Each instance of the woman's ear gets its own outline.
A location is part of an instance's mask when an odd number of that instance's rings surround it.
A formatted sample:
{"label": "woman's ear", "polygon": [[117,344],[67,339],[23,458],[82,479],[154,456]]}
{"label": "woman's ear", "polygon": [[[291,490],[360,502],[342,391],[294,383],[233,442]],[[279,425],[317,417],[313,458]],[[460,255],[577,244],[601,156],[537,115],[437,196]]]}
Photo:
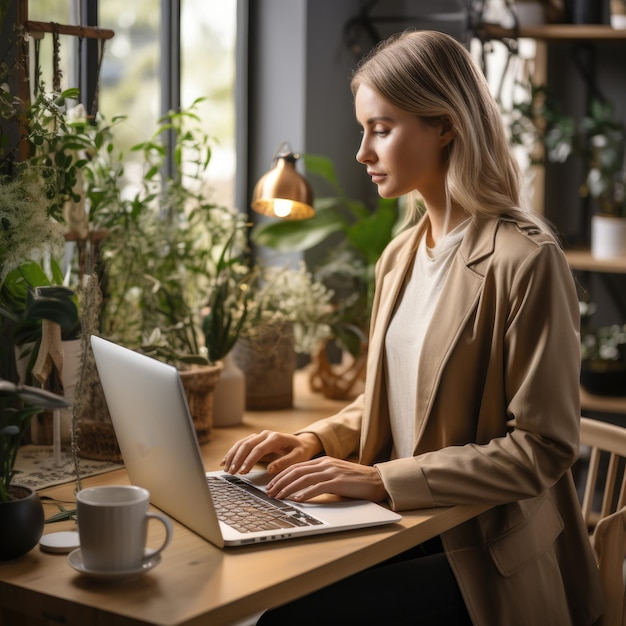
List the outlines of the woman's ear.
{"label": "woman's ear", "polygon": [[440,140],[442,148],[446,146],[453,140],[456,135],[456,131],[453,126],[451,119],[447,116],[442,116],[441,120],[440,133]]}

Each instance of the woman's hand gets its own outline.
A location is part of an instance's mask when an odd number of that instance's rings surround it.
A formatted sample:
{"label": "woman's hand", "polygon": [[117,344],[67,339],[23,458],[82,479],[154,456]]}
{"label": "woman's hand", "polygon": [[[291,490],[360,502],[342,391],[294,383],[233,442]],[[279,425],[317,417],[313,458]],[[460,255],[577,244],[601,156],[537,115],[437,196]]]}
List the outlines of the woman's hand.
{"label": "woman's hand", "polygon": [[282,499],[289,498],[298,501],[304,501],[323,494],[333,494],[358,499],[364,499],[377,502],[385,499],[388,496],[377,468],[326,456],[291,465],[273,478],[267,486],[268,495]]}
{"label": "woman's hand", "polygon": [[311,459],[322,451],[322,445],[317,436],[311,433],[302,433],[298,435],[291,435],[267,430],[260,433],[251,435],[235,443],[225,456],[221,463],[226,472],[233,474],[238,473],[246,474],[259,462],[268,462],[267,471],[271,474],[276,474],[293,464]]}

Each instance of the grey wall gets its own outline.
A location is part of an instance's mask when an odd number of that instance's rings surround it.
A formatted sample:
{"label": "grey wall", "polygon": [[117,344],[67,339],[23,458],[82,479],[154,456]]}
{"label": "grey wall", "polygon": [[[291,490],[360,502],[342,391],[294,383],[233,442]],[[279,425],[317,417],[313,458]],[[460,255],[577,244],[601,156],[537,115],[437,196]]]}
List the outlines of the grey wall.
{"label": "grey wall", "polygon": [[[377,197],[376,190],[355,158],[360,139],[360,130],[355,121],[349,81],[358,59],[345,41],[344,28],[368,3],[361,0],[249,0],[249,94],[247,178],[246,194],[249,202],[254,184],[269,167],[273,154],[282,141],[288,140],[295,151],[327,156],[333,160],[340,182],[350,197],[358,198],[373,205]],[[382,0],[371,10],[377,35],[382,38],[410,27],[440,28],[462,39],[466,36],[466,16],[458,7],[464,5],[464,0]],[[364,29],[353,30],[360,45],[365,52],[374,43]],[[323,181],[312,180],[314,193],[327,194]],[[434,14],[443,17],[443,21],[433,18]],[[252,216],[256,222],[263,218]]]}

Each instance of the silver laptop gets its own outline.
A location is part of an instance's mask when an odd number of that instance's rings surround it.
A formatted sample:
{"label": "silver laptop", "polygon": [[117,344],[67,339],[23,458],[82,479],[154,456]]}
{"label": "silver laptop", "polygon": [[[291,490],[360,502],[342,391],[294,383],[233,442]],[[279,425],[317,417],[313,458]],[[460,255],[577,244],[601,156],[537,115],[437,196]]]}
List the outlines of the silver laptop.
{"label": "silver laptop", "polygon": [[[262,471],[243,476],[231,476],[223,472],[206,472],[180,377],[176,368],[93,335],[91,343],[115,432],[130,481],[149,490],[152,504],[219,547],[242,545],[386,524],[399,521],[401,516],[377,504],[367,501],[345,500],[327,503],[296,503],[269,498],[263,489],[269,475]],[[236,505],[225,505],[223,501],[233,496],[232,491],[238,499],[248,500]],[[260,520],[254,521],[258,512]]]}

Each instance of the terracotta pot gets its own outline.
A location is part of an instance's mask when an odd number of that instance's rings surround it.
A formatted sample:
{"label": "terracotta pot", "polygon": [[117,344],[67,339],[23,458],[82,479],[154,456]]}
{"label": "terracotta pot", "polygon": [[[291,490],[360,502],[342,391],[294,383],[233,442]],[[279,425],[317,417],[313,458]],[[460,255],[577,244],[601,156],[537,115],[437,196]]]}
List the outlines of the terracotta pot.
{"label": "terracotta pot", "polygon": [[44,524],[44,513],[42,504],[37,492],[29,488],[17,485],[13,485],[8,489],[15,499],[0,503],[0,560],[14,559],[25,554],[35,547],[43,534]]}
{"label": "terracotta pot", "polygon": [[187,400],[199,443],[203,444],[209,441],[213,424],[214,390],[219,380],[223,366],[221,362],[206,366],[193,366],[192,369],[180,371],[181,380],[186,394]]}

